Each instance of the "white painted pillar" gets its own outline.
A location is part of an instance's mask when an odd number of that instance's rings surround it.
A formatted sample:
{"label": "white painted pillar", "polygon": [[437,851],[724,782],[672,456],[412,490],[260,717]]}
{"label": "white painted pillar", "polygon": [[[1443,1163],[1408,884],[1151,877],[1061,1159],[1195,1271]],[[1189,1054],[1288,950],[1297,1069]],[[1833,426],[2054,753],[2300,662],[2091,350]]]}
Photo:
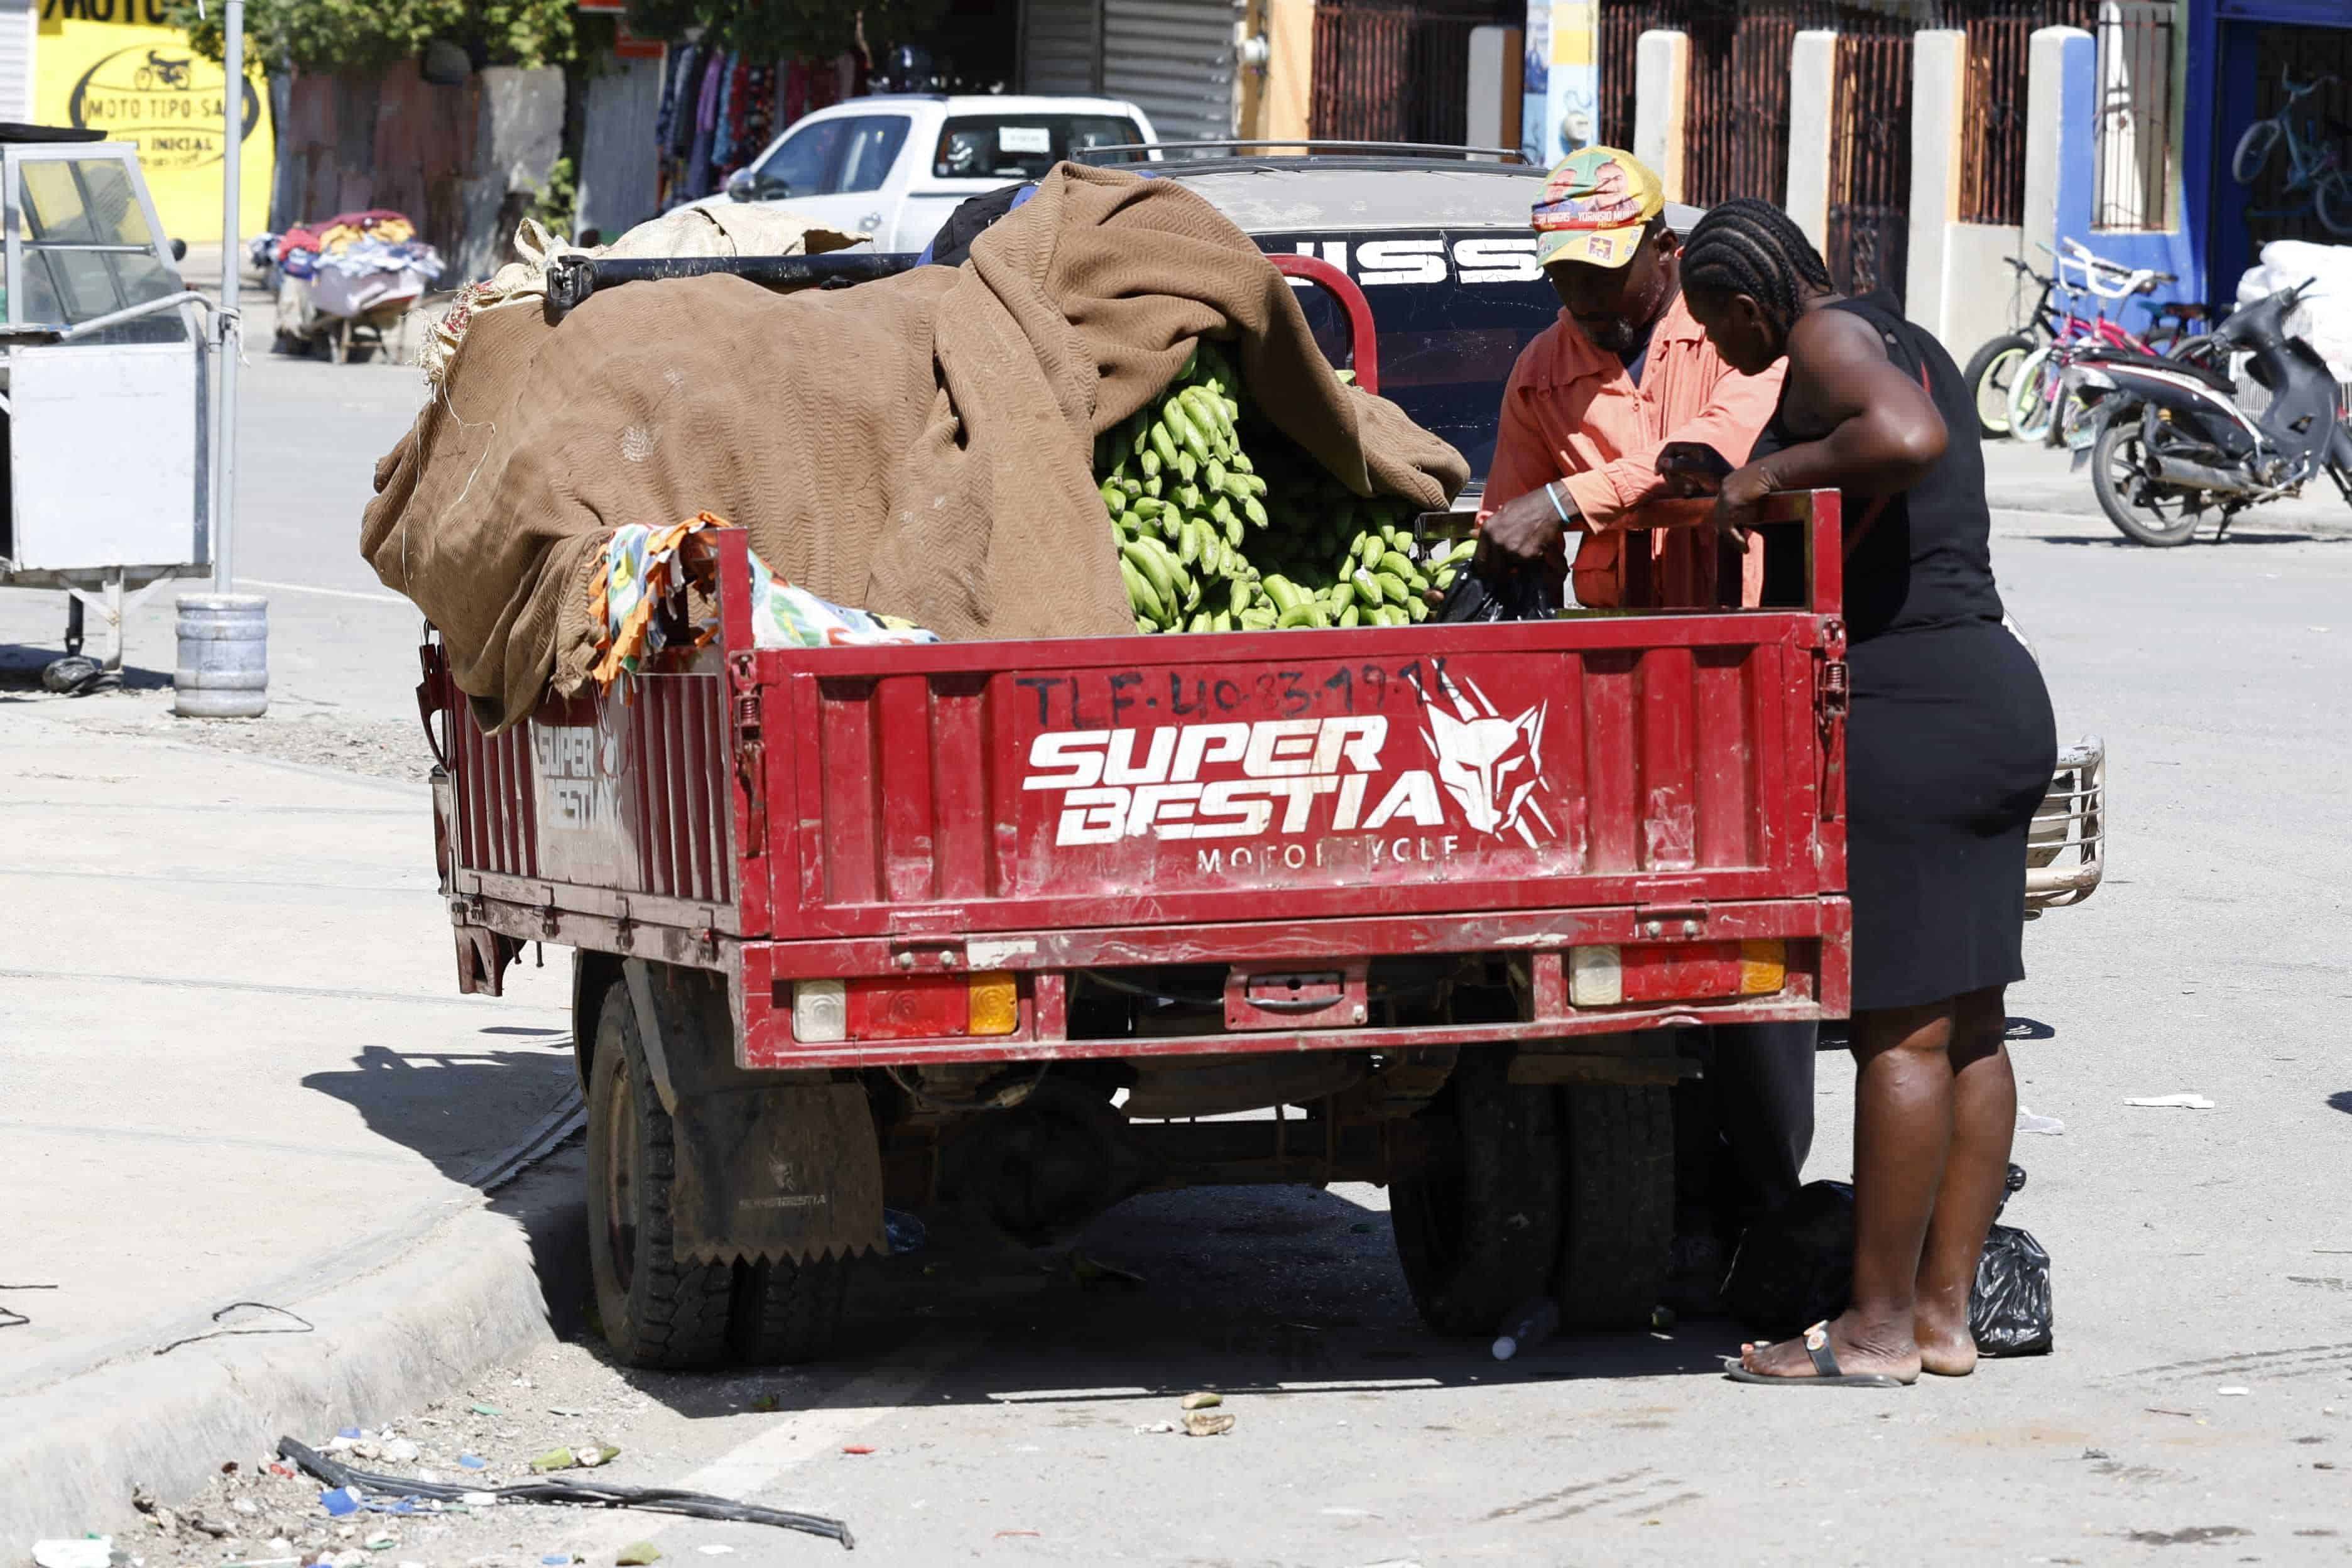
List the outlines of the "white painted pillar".
{"label": "white painted pillar", "polygon": [[1790,116],[1786,209],[1818,250],[1826,252],[1832,163],[1837,33],[1828,30],[1805,30],[1796,34],[1790,56]]}
{"label": "white painted pillar", "polygon": [[2021,258],[2041,271],[2050,270],[2048,248],[2056,245],[2062,153],[2065,143],[2064,119],[2065,55],[2074,39],[2092,43],[2091,35],[2080,28],[2053,26],[2035,30],[2030,40]]}
{"label": "white painted pillar", "polygon": [[1675,30],[1643,31],[1638,41],[1634,139],[1630,152],[1659,176],[1666,200],[1683,200],[1688,58],[1688,37]]}
{"label": "white painted pillar", "polygon": [[1905,303],[1908,317],[1949,342],[1946,263],[1952,225],[1958,219],[1967,99],[1968,52],[1966,33],[1954,29],[1927,29],[1914,34],[1913,73],[1912,172],[1908,201],[1908,246]]}

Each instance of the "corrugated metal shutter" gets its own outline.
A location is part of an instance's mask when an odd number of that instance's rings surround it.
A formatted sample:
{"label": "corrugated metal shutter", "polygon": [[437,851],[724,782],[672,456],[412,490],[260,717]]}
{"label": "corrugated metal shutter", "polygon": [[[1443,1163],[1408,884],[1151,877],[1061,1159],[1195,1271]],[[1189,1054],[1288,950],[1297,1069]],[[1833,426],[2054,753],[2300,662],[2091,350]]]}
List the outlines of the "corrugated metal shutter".
{"label": "corrugated metal shutter", "polygon": [[35,46],[36,13],[31,0],[0,0],[0,120],[29,123],[34,118],[33,52]]}
{"label": "corrugated metal shutter", "polygon": [[1234,136],[1235,70],[1234,31],[1243,16],[1239,0],[1105,0],[1103,95],[1137,103],[1150,116],[1160,140],[1170,142],[1226,139]]}
{"label": "corrugated metal shutter", "polygon": [[1023,15],[1021,90],[1028,94],[1090,96],[1101,90],[1098,22],[1100,0],[1027,0]]}

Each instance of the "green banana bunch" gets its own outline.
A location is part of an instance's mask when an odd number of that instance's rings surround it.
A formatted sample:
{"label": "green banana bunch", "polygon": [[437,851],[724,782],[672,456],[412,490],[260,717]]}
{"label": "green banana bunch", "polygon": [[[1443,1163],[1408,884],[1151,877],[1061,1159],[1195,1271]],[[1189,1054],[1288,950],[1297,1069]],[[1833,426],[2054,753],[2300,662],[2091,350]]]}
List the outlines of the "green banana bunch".
{"label": "green banana bunch", "polygon": [[[1239,376],[1219,346],[1204,338],[1159,399],[1097,439],[1095,464],[1100,495],[1114,528],[1122,574],[1139,632],[1402,626],[1428,618],[1428,594],[1450,587],[1475,542],[1416,541],[1409,502],[1356,497],[1246,406]],[[1269,462],[1263,472],[1244,444],[1244,430]]]}

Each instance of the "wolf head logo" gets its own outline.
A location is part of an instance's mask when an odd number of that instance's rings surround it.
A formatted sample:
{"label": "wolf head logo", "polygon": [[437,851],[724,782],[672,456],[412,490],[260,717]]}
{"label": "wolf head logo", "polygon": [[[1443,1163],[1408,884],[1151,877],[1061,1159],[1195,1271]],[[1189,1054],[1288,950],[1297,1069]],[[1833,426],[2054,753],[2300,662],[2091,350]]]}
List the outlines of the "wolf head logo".
{"label": "wolf head logo", "polygon": [[1460,805],[1469,825],[1477,831],[1498,837],[1516,828],[1524,838],[1529,837],[1520,819],[1541,776],[1540,742],[1546,706],[1538,704],[1512,718],[1490,716],[1454,717],[1433,704],[1424,710],[1429,724],[1423,734],[1435,759],[1438,781]]}

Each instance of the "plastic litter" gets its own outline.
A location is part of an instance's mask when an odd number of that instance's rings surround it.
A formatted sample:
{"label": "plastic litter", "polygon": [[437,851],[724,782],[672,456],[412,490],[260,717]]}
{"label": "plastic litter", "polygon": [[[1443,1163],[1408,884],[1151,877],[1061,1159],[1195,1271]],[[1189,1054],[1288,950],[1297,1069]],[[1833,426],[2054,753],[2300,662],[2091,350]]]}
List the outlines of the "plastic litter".
{"label": "plastic litter", "polygon": [[707,1543],[697,1548],[699,1552],[706,1555],[719,1555],[731,1554],[735,1550],[733,1546],[723,1543]]}
{"label": "plastic litter", "polygon": [[108,1568],[112,1550],[111,1536],[96,1536],[80,1539],[59,1539],[37,1541],[34,1543],[33,1557],[37,1568]]}
{"label": "plastic litter", "polygon": [[1191,1411],[1214,1407],[1223,1405],[1223,1394],[1213,1391],[1205,1391],[1188,1394],[1181,1402],[1181,1408]]}
{"label": "plastic litter", "polygon": [[2216,1108],[2215,1102],[2202,1095],[2184,1092],[2166,1096],[2128,1098],[2124,1102],[2128,1106],[2143,1108],[2173,1108],[2195,1110],[2210,1110]]}
{"label": "plastic litter", "polygon": [[1134,1429],[1138,1435],[1173,1435],[1181,1432],[1184,1429],[1175,1422],[1167,1420],[1138,1425]]}
{"label": "plastic litter", "polygon": [[404,1438],[395,1438],[388,1441],[383,1446],[382,1458],[388,1461],[397,1463],[414,1463],[421,1458],[421,1451],[417,1444],[411,1440]]}
{"label": "plastic litter", "polygon": [[919,1249],[927,1244],[927,1228],[919,1217],[902,1211],[886,1208],[884,1214],[888,1251],[894,1255],[908,1253]]}
{"label": "plastic litter", "polygon": [[1503,1331],[1492,1343],[1492,1355],[1497,1361],[1509,1361],[1521,1350],[1533,1348],[1557,1331],[1560,1319],[1559,1307],[1555,1299],[1545,1295],[1524,1304],[1507,1320]]}
{"label": "plastic litter", "polygon": [[876,1451],[873,1447],[866,1445],[845,1445],[841,1450],[845,1455],[858,1456],[871,1455]]}
{"label": "plastic litter", "polygon": [[470,1412],[475,1415],[491,1417],[499,1417],[505,1413],[498,1407],[484,1403],[474,1403],[469,1407]]}
{"label": "plastic litter", "polygon": [[357,1469],[287,1436],[279,1441],[278,1453],[331,1488],[404,1499],[420,1498],[484,1506],[504,1502],[561,1504],[596,1508],[627,1508],[715,1521],[751,1523],[793,1530],[836,1541],[846,1550],[855,1546],[851,1532],[844,1521],[816,1515],[769,1508],[679,1489],[627,1486],[593,1480],[537,1480],[493,1489],[477,1490],[448,1483],[433,1483]]}
{"label": "plastic litter", "polygon": [[481,1470],[488,1468],[488,1462],[477,1456],[469,1454],[460,1454],[457,1462],[462,1469]]}
{"label": "plastic litter", "polygon": [[2064,1122],[2057,1118],[2039,1115],[2021,1105],[2018,1109],[2015,1131],[2021,1132],[2052,1135],[2062,1135],[2065,1130]]}
{"label": "plastic litter", "polygon": [[345,1518],[361,1511],[364,1505],[364,1500],[361,1493],[352,1487],[344,1486],[322,1492],[320,1501],[329,1515],[338,1518]]}
{"label": "plastic litter", "polygon": [[601,1467],[618,1456],[621,1450],[609,1445],[596,1446],[583,1445],[550,1450],[533,1458],[530,1468],[536,1473],[547,1473],[573,1468],[589,1468]]}
{"label": "plastic litter", "polygon": [[663,1556],[659,1549],[648,1542],[637,1542],[623,1547],[615,1557],[616,1568],[643,1568],[658,1561]]}
{"label": "plastic litter", "polygon": [[1182,1430],[1190,1436],[1204,1437],[1223,1435],[1232,1430],[1235,1425],[1235,1417],[1229,1414],[1197,1411],[1184,1416]]}
{"label": "plastic litter", "polygon": [[2250,1396],[2252,1392],[2250,1388],[2242,1386],[2226,1386],[2216,1389],[2217,1395],[2226,1397]]}

